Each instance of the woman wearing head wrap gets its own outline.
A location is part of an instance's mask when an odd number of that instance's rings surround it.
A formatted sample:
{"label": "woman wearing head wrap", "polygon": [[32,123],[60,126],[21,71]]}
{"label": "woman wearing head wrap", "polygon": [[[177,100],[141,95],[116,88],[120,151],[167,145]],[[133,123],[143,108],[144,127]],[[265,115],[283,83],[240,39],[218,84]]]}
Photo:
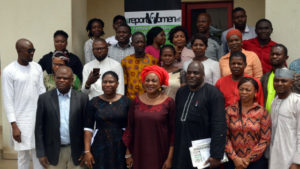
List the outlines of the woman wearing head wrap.
{"label": "woman wearing head wrap", "polygon": [[[54,73],[48,74],[44,74],[44,84],[46,88],[47,92],[48,91],[57,87],[56,86],[54,79],[54,75],[56,71],[57,71],[60,66],[69,66],[69,58],[65,56],[65,54],[64,53],[60,51],[57,51],[53,53],[52,60],[52,72]],[[77,75],[74,72],[73,76],[74,80],[73,81],[72,88],[76,90],[80,90],[81,88],[81,82]]]}
{"label": "woman wearing head wrap", "polygon": [[165,34],[163,29],[160,27],[152,27],[148,32],[146,36],[147,38],[147,47],[145,48],[145,52],[148,53],[153,56],[157,58],[161,57],[160,56],[160,46],[164,45],[166,40]]}
{"label": "woman wearing head wrap", "polygon": [[168,86],[168,73],[162,68],[156,65],[152,65],[144,68],[141,74],[141,77],[145,91],[146,92],[135,98],[130,107],[128,115],[128,125],[123,136],[123,141],[127,148],[125,157],[128,168],[141,169],[167,169],[171,168],[173,151],[175,120],[175,105],[174,100],[166,95],[162,90],[162,85]]}
{"label": "woman wearing head wrap", "polygon": [[263,74],[262,71],[262,66],[260,61],[257,55],[253,52],[242,49],[242,33],[237,29],[232,29],[227,33],[226,37],[229,49],[230,49],[229,53],[228,53],[220,58],[219,63],[222,77],[228,75],[232,74],[231,73],[229,65],[229,58],[231,53],[240,51],[244,54],[246,55],[247,66],[246,66],[245,70],[245,74],[249,75],[258,79],[260,79]]}

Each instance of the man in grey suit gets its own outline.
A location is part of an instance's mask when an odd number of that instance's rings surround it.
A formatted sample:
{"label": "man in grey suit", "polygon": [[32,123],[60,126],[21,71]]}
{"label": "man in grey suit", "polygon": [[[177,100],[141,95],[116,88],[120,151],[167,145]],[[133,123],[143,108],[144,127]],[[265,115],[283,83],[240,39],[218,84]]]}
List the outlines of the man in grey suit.
{"label": "man in grey suit", "polygon": [[55,73],[55,77],[56,89],[51,90],[39,96],[38,103],[36,120],[35,133],[37,157],[44,168],[51,169],[78,169],[82,167],[78,164],[83,164],[80,162],[84,149],[83,137],[84,135],[83,131],[85,111],[88,103],[88,96],[71,88],[73,80],[73,74],[71,69],[66,66],[61,66]]}

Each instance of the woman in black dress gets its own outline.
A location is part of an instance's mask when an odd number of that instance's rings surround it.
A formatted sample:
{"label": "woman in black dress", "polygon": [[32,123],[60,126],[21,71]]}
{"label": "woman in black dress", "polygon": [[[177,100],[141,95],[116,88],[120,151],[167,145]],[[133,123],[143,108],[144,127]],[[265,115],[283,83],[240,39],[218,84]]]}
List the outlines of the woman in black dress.
{"label": "woman in black dress", "polygon": [[[125,96],[115,93],[118,86],[118,77],[116,73],[112,71],[108,71],[102,75],[102,89],[104,94],[94,98],[89,102],[88,106],[88,110],[86,115],[84,133],[84,139],[85,149],[84,162],[89,168],[98,169],[126,169],[125,157],[125,147],[122,141],[123,129],[121,128],[125,128],[127,124],[127,117],[130,101],[130,99]],[[96,123],[96,129],[93,128]]]}

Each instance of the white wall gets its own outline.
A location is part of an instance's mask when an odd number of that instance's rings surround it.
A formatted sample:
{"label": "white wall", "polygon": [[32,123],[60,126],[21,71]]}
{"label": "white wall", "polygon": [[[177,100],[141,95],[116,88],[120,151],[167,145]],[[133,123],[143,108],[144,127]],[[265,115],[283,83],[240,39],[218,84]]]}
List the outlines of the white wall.
{"label": "white wall", "polygon": [[[26,38],[32,41],[33,44],[36,49],[36,52],[34,56],[34,60],[37,61],[46,53],[54,49],[53,44],[53,33],[58,29],[62,29],[71,34],[72,29],[71,0],[53,0],[49,1],[37,0],[0,0],[0,21],[1,23],[0,40],[1,65],[2,69],[11,62],[17,59],[17,54],[15,48],[15,42],[20,38]],[[14,158],[15,154],[9,145],[9,135],[10,126],[7,122],[6,116],[2,106],[1,105],[3,133],[3,156],[6,158]],[[69,38],[69,47],[72,47],[72,37]]]}
{"label": "white wall", "polygon": [[285,1],[279,0],[266,0],[266,18],[271,20],[273,25],[273,31],[272,38],[275,42],[284,44],[288,49],[289,56],[288,63],[298,58],[300,58],[299,51],[300,42],[299,38],[300,32],[300,24],[299,20],[300,14],[300,4],[299,0],[289,0]]}

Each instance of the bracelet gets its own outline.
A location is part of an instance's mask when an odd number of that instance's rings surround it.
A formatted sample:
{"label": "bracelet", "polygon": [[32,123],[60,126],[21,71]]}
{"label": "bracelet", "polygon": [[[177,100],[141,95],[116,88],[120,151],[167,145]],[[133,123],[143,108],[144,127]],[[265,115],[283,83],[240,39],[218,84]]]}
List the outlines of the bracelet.
{"label": "bracelet", "polygon": [[85,88],[88,89],[90,88],[90,86],[86,84],[85,83]]}
{"label": "bracelet", "polygon": [[89,151],[84,151],[84,154],[91,152]]}
{"label": "bracelet", "polygon": [[125,158],[126,159],[133,157],[131,156],[133,155],[129,154],[127,155],[126,153]]}

